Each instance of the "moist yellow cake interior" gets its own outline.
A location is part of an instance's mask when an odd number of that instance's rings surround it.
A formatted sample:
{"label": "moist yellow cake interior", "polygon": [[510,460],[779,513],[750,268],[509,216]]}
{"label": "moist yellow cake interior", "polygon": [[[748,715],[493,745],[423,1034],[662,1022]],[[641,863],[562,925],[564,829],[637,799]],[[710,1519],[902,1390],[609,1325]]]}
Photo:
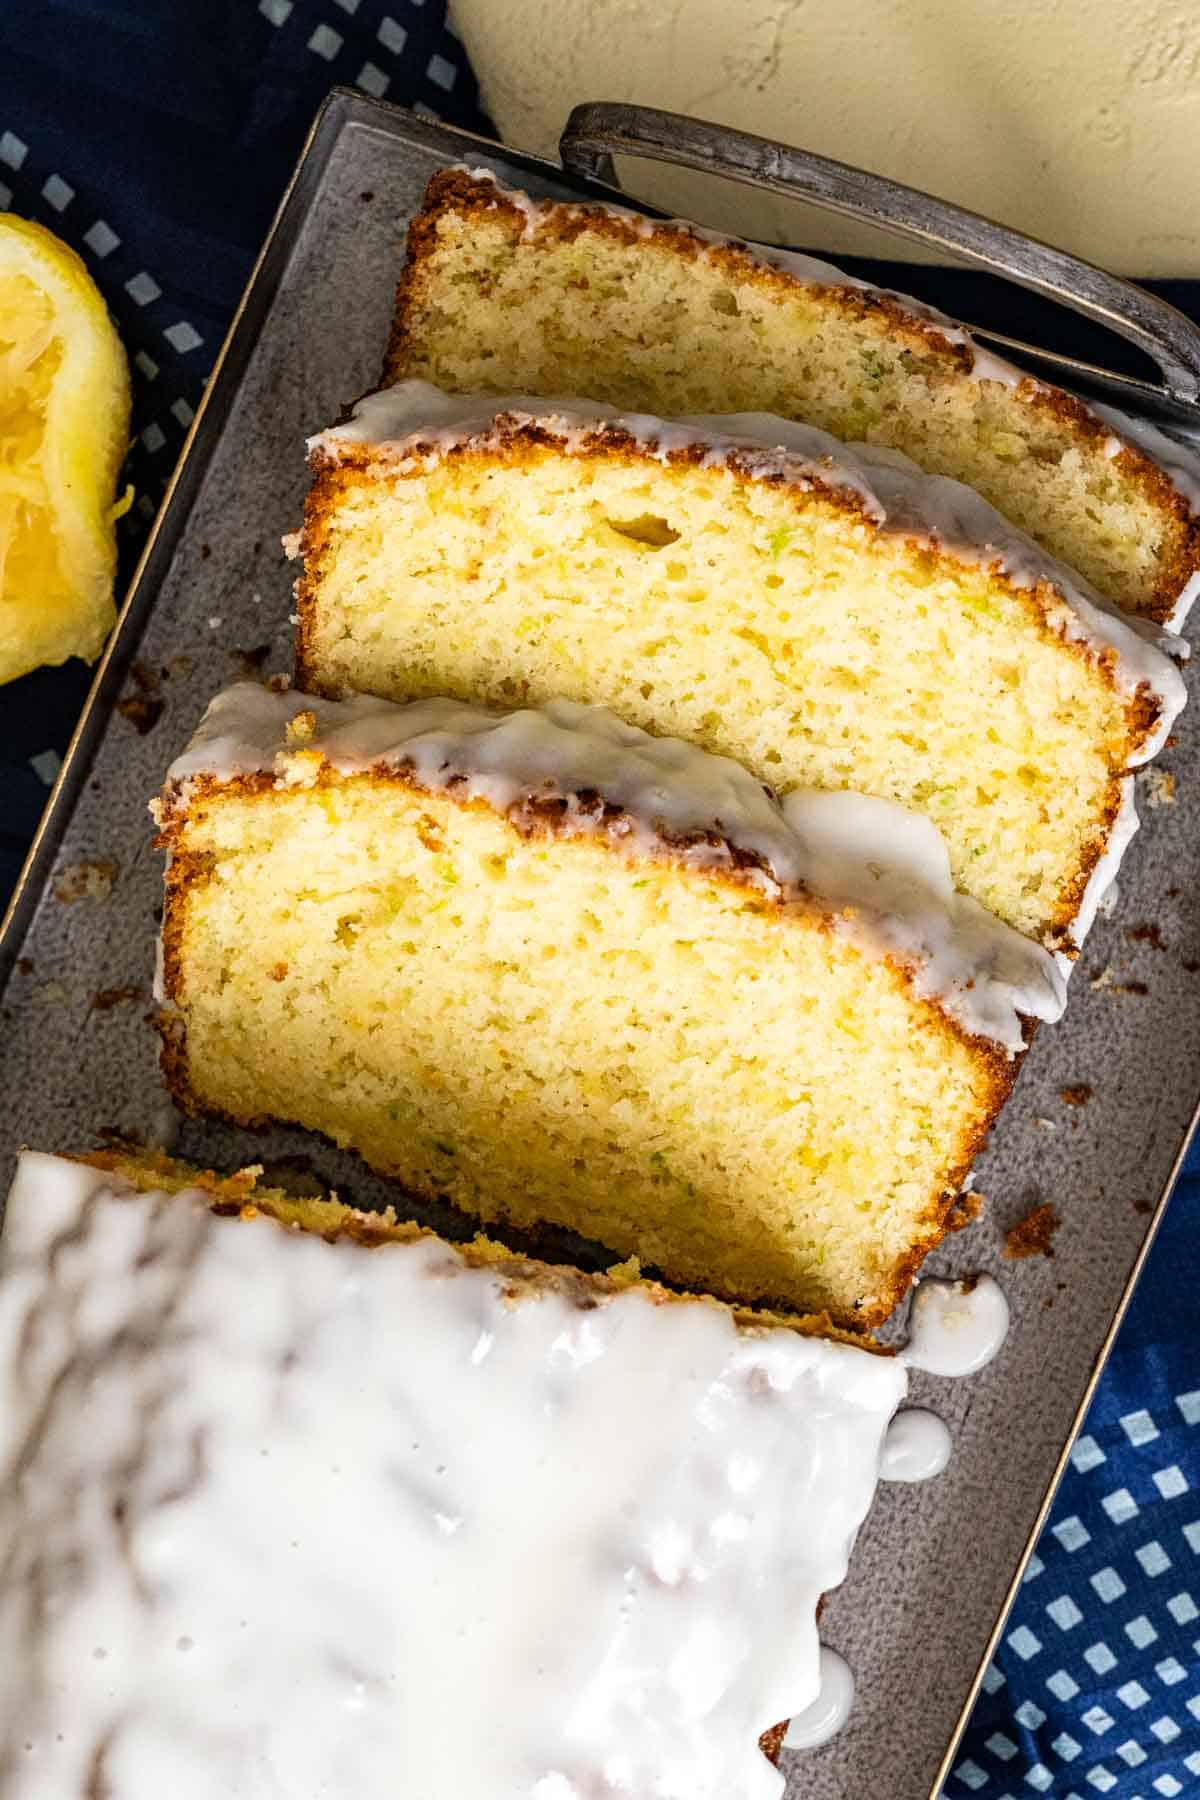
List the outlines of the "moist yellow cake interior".
{"label": "moist yellow cake interior", "polygon": [[165,941],[168,992],[187,1030],[181,1065],[167,1067],[184,1096],[248,1122],[273,1115],[320,1129],[421,1194],[445,1194],[482,1220],[559,1223],[668,1270],[673,1280],[751,1303],[779,1304],[857,1326],[886,1316],[920,1252],[932,1241],[1009,1077],[994,1048],[965,1037],[883,960],[862,954],[802,904],[781,919],[778,906],[750,887],[648,859],[633,865],[598,840],[524,835],[488,806],[365,777],[270,793],[214,789],[175,831]]}
{"label": "moist yellow cake interior", "polygon": [[524,220],[486,211],[469,200],[437,210],[435,242],[422,238],[410,292],[404,288],[386,379],[421,377],[454,392],[576,394],[657,415],[764,410],[813,423],[844,439],[869,441],[903,450],[926,469],[963,479],[1120,605],[1166,617],[1170,609],[1163,583],[1181,588],[1195,556],[1186,522],[1116,463],[1099,434],[1088,434],[1052,406],[1030,405],[1000,381],[966,381],[952,354],[897,326],[894,315],[753,269],[674,251],[658,239],[587,228],[542,228],[533,242],[520,242]]}
{"label": "moist yellow cake interior", "polygon": [[458,452],[411,479],[372,467],[335,469],[313,494],[301,591],[301,680],[330,695],[360,690],[398,699],[442,694],[503,706],[540,704],[557,695],[602,704],[659,735],[678,735],[740,760],[779,791],[802,785],[856,789],[924,810],[946,836],[957,884],[1018,929],[1050,941],[1068,920],[1118,804],[1117,781],[1133,754],[1128,699],[1083,646],[1064,646],[1034,598],[979,567],[948,563],[869,528],[855,511],[791,487],[740,479],[726,468],[664,467],[615,453],[576,456],[518,446],[507,457]]}

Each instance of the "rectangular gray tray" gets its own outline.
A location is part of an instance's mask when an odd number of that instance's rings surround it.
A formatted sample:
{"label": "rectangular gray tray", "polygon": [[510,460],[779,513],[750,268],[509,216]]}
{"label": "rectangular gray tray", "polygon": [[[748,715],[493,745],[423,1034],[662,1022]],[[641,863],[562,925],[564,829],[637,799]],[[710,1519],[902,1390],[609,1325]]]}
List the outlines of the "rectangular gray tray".
{"label": "rectangular gray tray", "polygon": [[[336,93],[320,116],[245,297],[105,659],[0,941],[0,1192],[22,1143],[59,1151],[90,1146],[105,1129],[137,1134],[219,1167],[297,1156],[361,1204],[381,1198],[383,1188],[352,1159],[295,1130],[258,1136],[174,1118],[159,1085],[150,1000],[161,873],[146,806],[214,691],[249,670],[290,668],[290,579],[278,540],[298,523],[307,480],[302,441],[377,379],[407,223],[434,168],[466,159],[541,194],[579,193],[553,168],[352,94]],[[927,1485],[883,1487],[845,1585],[828,1603],[822,1634],[852,1662],[860,1688],[850,1726],[822,1751],[785,1755],[791,1800],[874,1800],[884,1770],[889,1800],[919,1800],[938,1789],[1066,1453],[1187,1141],[1200,1082],[1200,707],[1189,708],[1160,766],[1175,775],[1174,803],[1147,807],[1148,780],[1139,778],[1145,824],[1124,868],[1117,912],[1099,921],[1074,979],[1066,1021],[1040,1033],[978,1175],[989,1202],[980,1221],[933,1259],[936,1271],[991,1270],[1007,1290],[1015,1319],[1006,1350],[983,1374],[958,1383],[916,1376],[913,1393],[948,1419],[957,1448],[948,1472]],[[1004,1261],[1004,1231],[1046,1199],[1062,1214],[1052,1257]],[[1062,1090],[1086,1086],[1093,1097],[1082,1107],[1064,1103]]]}

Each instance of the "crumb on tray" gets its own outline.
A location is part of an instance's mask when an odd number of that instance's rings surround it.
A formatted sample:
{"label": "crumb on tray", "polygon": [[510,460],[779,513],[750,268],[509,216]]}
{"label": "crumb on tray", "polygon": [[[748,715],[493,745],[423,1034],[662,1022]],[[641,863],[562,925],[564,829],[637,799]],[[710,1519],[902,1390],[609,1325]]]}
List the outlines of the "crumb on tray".
{"label": "crumb on tray", "polygon": [[1036,1255],[1053,1256],[1052,1241],[1061,1221],[1053,1202],[1040,1203],[1007,1231],[1003,1256],[1011,1260],[1021,1259]]}
{"label": "crumb on tray", "polygon": [[86,899],[102,903],[109,899],[118,873],[118,864],[110,859],[83,860],[63,868],[54,884],[54,894],[59,901],[70,904]]}

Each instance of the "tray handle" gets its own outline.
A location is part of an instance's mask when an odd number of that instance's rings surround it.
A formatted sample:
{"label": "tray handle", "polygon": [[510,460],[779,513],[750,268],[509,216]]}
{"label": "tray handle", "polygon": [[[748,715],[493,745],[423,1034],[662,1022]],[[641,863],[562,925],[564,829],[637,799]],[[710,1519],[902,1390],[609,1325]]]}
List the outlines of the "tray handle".
{"label": "tray handle", "polygon": [[1159,367],[1169,399],[1184,404],[1200,402],[1200,331],[1186,316],[1162,299],[1077,257],[960,207],[894,181],[810,152],[717,124],[655,108],[619,103],[588,103],[573,108],[559,142],[562,167],[571,174],[618,189],[613,154],[641,157],[719,175],[883,226],[952,255],[980,265],[1101,324],[1131,342]]}

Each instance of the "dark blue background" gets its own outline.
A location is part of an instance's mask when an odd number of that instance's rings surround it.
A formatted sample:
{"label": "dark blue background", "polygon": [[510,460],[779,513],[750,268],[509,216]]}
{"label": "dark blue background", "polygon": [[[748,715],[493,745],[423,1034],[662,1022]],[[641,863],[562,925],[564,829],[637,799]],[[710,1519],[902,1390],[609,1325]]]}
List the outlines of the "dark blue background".
{"label": "dark blue background", "polygon": [[[0,12],[0,190],[0,204],[47,223],[84,255],[110,306],[134,364],[134,441],[129,472],[139,503],[122,528],[122,561],[127,576],[278,198],[318,105],[334,82],[350,83],[477,131],[489,131],[464,54],[435,0],[39,0],[7,0]],[[1048,1793],[1066,1800],[1140,1800],[1200,1793],[1200,1210],[1200,1174],[1188,1173],[1176,1195],[946,1792],[950,1800],[1010,1800]],[[65,748],[90,675],[77,663],[0,688],[0,902],[13,882],[45,801],[54,756]],[[954,313],[1112,362],[1113,346],[983,278],[957,272],[886,270],[890,282],[919,289]],[[1200,318],[1200,284],[1163,284],[1176,302]],[[884,1771],[879,1792],[853,1800],[892,1800]]]}

